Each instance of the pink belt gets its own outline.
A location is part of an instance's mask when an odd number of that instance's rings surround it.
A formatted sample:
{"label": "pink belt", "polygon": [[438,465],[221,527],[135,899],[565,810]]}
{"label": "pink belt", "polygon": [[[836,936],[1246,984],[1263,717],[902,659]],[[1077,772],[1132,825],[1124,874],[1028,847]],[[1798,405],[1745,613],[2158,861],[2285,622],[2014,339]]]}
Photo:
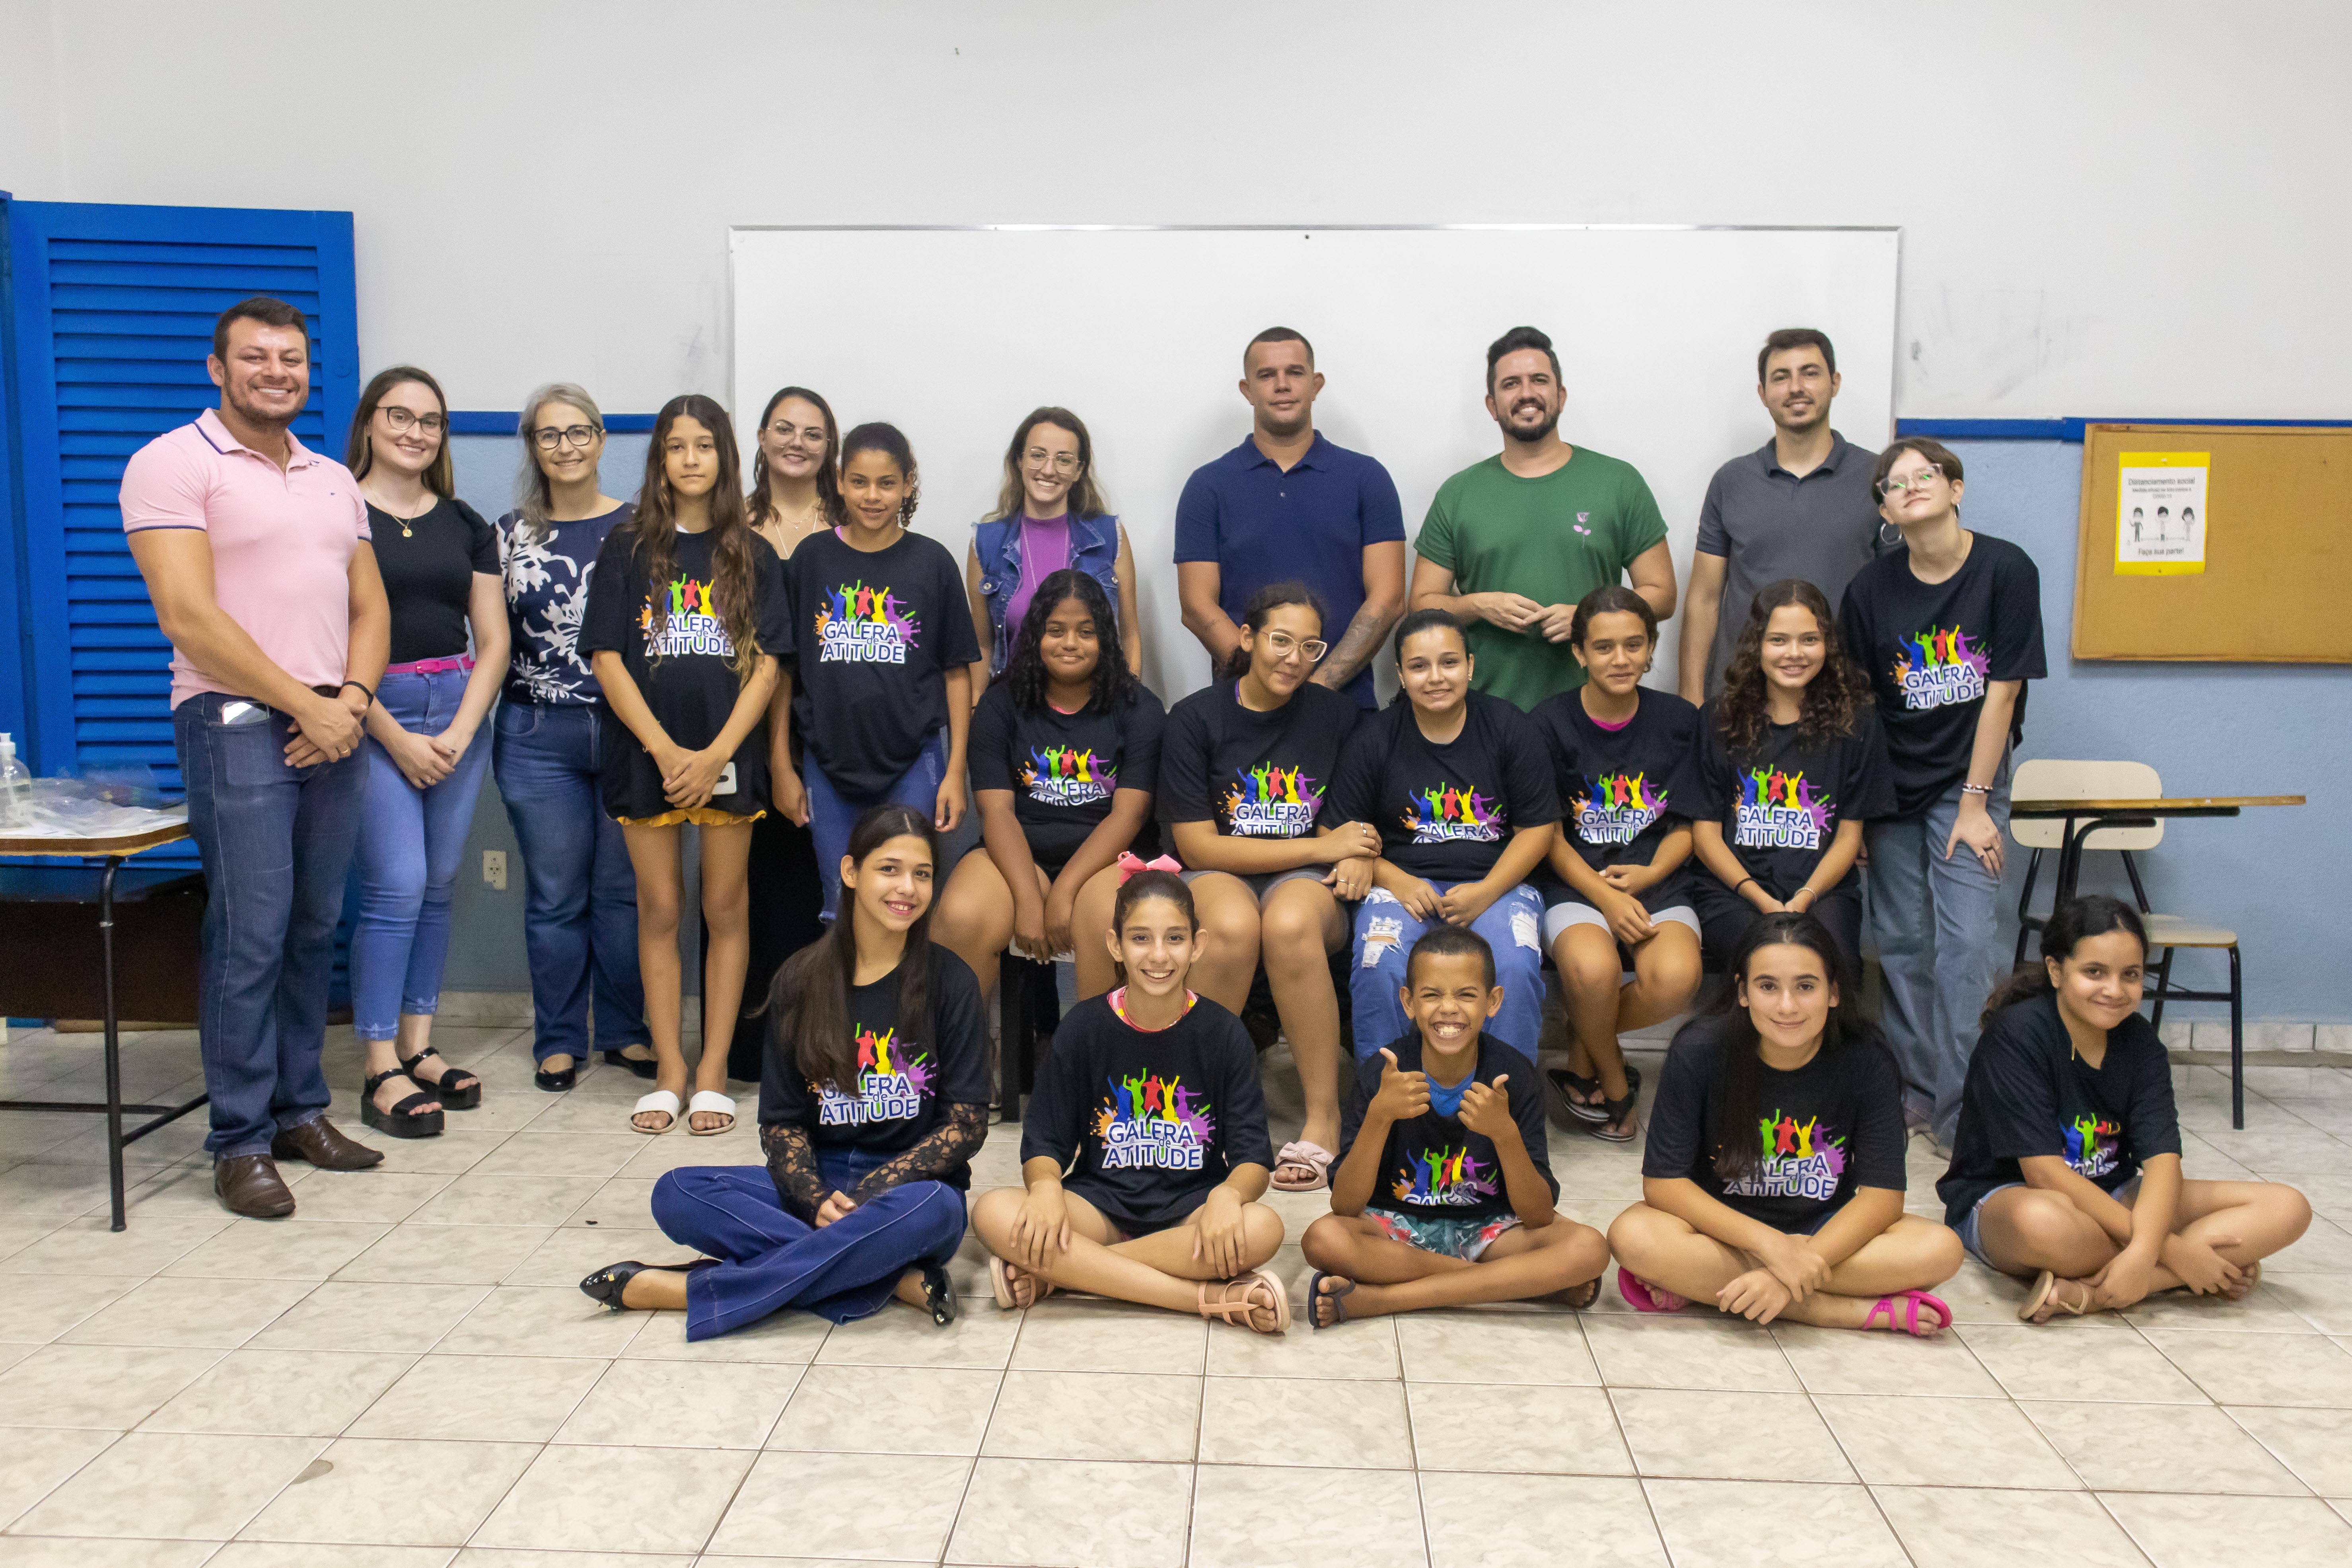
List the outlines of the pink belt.
{"label": "pink belt", "polygon": [[455,656],[387,666],[384,674],[389,675],[428,674],[452,670],[472,671],[475,662],[470,656]]}

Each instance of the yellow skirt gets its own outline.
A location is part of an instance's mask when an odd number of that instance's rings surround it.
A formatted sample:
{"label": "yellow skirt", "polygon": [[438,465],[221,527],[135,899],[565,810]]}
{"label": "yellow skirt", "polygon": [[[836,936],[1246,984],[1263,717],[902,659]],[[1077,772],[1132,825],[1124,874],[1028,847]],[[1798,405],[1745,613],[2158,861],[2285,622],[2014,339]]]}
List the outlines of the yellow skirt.
{"label": "yellow skirt", "polygon": [[653,817],[636,818],[623,817],[614,819],[625,826],[660,827],[689,824],[700,826],[749,826],[767,814],[763,809],[748,815],[739,815],[705,806],[701,807],[674,809]]}

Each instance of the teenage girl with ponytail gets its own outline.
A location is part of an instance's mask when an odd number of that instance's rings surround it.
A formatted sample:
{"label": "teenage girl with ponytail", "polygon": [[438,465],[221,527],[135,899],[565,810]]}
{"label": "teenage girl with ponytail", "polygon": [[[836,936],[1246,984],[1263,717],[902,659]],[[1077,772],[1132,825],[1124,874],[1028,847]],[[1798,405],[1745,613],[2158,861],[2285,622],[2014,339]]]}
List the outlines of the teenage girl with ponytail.
{"label": "teenage girl with ponytail", "polygon": [[2127,1309],[2154,1292],[2179,1289],[2242,1300],[2261,1276],[2259,1260],[2294,1242],[2310,1223],[2310,1204],[2297,1190],[2281,1184],[2192,1181],[2181,1176],[2181,1142],[2168,1055],[2154,1027],[2140,1013],[2147,939],[2139,915],[2107,895],[2084,895],[2056,907],[2042,930],[2040,964],[2020,971],[1991,995],[1962,1091],[1952,1164],[1937,1189],[1967,1249],[2000,1272],[2035,1279],[2019,1316],[2037,1324],[2055,1314]]}

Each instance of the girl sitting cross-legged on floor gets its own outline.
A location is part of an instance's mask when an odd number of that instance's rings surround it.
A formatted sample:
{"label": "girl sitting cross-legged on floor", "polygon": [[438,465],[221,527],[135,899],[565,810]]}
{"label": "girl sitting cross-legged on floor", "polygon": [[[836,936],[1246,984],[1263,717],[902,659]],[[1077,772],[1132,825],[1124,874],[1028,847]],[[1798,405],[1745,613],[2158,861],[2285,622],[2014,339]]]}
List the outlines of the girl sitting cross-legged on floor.
{"label": "girl sitting cross-legged on floor", "polygon": [[893,1298],[927,1310],[942,1327],[956,1317],[956,1299],[944,1269],[964,1232],[970,1159],[986,1137],[989,1111],[988,1037],[975,979],[961,959],[928,939],[938,847],[928,811],[886,803],[856,818],[839,870],[847,907],[822,938],[787,959],[771,988],[760,1120],[766,1164],[675,1169],[655,1184],[652,1214],[670,1239],[712,1256],[679,1267],[616,1262],[581,1281],[583,1291],[614,1310],[655,1308],[687,1310],[688,1340],[712,1338],[793,1306],[839,1324],[874,1314]]}
{"label": "girl sitting cross-legged on floor", "polygon": [[1959,1238],[1941,1224],[1905,1214],[1906,1138],[1895,1064],[1874,1028],[1848,1026],[1839,1016],[1838,948],[1823,922],[1810,913],[1778,911],[1760,916],[1732,952],[1733,988],[1722,1004],[1679,1031],[1669,1050],[1650,1122],[1643,1166],[1644,1200],[1622,1214],[1609,1230],[1622,1295],[1639,1311],[1670,1311],[1699,1300],[1761,1323],[1780,1318],[1822,1327],[1885,1327],[1925,1338],[1950,1325],[1951,1310],[1927,1291],[1960,1268]]}
{"label": "girl sitting cross-legged on floor", "polygon": [[1255,1048],[1236,1016],[1185,987],[1199,933],[1191,892],[1173,873],[1145,869],[1120,885],[1108,936],[1125,970],[1122,986],[1078,1004],[1059,1027],[1039,1077],[1022,1139],[1024,1190],[988,1190],[974,1205],[973,1226],[992,1254],[991,1273],[1000,1308],[1026,1308],[1059,1288],[1238,1321],[1261,1333],[1286,1329],[1291,1309],[1281,1283],[1263,1268],[1282,1242],[1282,1220],[1262,1202],[1272,1160]]}
{"label": "girl sitting cross-legged on floor", "polygon": [[1494,950],[1478,933],[1457,926],[1437,925],[1417,939],[1406,959],[1403,1005],[1413,1029],[1361,1063],[1345,1110],[1342,1160],[1333,1172],[1332,1213],[1313,1221],[1301,1242],[1314,1270],[1309,1291],[1310,1321],[1318,1330],[1355,1317],[1477,1302],[1550,1298],[1580,1310],[1594,1302],[1610,1254],[1601,1233],[1555,1213],[1558,1184],[1549,1166],[1543,1092],[1531,1058],[1484,1031],[1507,998],[1496,983]]}
{"label": "girl sitting cross-legged on floor", "polygon": [[2260,1260],[2295,1241],[2310,1223],[2311,1208],[2301,1192],[2281,1184],[2184,1180],[2168,1057],[2152,1025],[2139,1015],[2147,943],[2142,920],[2131,907],[2105,895],[2083,895],[2057,907],[2042,929],[2041,965],[2021,972],[1993,994],[1965,1081],[1952,1163],[1937,1188],[1968,1251],[2003,1273],[2038,1276],[2019,1315],[2039,1324],[2055,1313],[2128,1309],[2147,1295],[2172,1289],[2242,1300],[2260,1277]]}

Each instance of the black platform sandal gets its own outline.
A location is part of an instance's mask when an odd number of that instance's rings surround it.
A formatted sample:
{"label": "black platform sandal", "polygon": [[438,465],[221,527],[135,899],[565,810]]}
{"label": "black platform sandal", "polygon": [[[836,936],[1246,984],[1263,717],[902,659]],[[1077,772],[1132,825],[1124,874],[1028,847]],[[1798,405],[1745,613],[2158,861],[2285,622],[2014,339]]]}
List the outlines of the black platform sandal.
{"label": "black platform sandal", "polygon": [[417,1076],[415,1069],[426,1057],[441,1057],[436,1048],[428,1044],[414,1057],[399,1059],[400,1068],[430,1092],[445,1110],[474,1109],[479,1105],[482,1088],[481,1080],[468,1070],[457,1068],[443,1058],[444,1073],[437,1081],[429,1082]]}
{"label": "black platform sandal", "polygon": [[960,1303],[945,1267],[935,1262],[918,1265],[924,1287],[925,1307],[936,1326],[943,1328],[952,1323],[959,1315]]}
{"label": "black platform sandal", "polygon": [[651,1057],[642,1058],[628,1057],[624,1049],[604,1049],[597,1052],[607,1066],[623,1068],[644,1079],[651,1079],[656,1077],[658,1068],[657,1058]]}
{"label": "black platform sandal", "polygon": [[614,1312],[632,1310],[625,1306],[623,1297],[628,1281],[639,1273],[649,1270],[688,1272],[716,1265],[719,1259],[698,1258],[680,1265],[649,1265],[634,1260],[618,1262],[598,1270],[579,1281],[581,1290]]}
{"label": "black platform sandal", "polygon": [[396,1138],[414,1139],[440,1135],[444,1129],[443,1110],[421,1111],[415,1108],[436,1101],[436,1094],[422,1090],[401,1099],[389,1110],[379,1109],[373,1097],[379,1087],[389,1080],[408,1076],[403,1068],[395,1068],[365,1079],[360,1112],[363,1125]]}
{"label": "black platform sandal", "polygon": [[[1608,1121],[1607,1103],[1598,1075],[1582,1076],[1564,1068],[1548,1069],[1547,1076],[1559,1092],[1564,1109],[1573,1118],[1591,1124]],[[1628,1063],[1624,1068],[1629,1096],[1638,1094],[1641,1079],[1640,1070]],[[1578,1100],[1578,1095],[1593,1097],[1589,1100]]]}

